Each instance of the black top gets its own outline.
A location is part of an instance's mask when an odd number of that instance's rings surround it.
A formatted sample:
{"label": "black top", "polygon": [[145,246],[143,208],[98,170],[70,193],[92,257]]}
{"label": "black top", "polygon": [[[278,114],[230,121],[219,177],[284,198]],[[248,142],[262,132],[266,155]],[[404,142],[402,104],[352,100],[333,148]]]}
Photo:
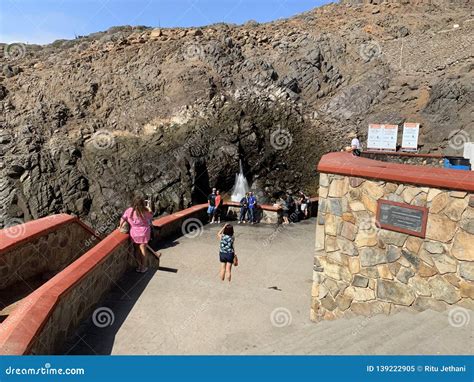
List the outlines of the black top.
{"label": "black top", "polygon": [[215,205],[216,194],[210,194],[208,197],[209,205],[214,207]]}

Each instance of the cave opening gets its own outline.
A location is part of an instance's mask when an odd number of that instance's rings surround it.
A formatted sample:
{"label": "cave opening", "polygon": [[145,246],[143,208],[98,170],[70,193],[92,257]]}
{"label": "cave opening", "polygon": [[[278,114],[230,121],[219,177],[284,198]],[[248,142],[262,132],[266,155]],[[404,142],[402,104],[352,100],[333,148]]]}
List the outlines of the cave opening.
{"label": "cave opening", "polygon": [[197,161],[194,165],[194,179],[192,187],[191,196],[191,200],[193,205],[205,203],[207,202],[207,197],[210,193],[211,189],[209,182],[209,175],[206,162],[204,161]]}

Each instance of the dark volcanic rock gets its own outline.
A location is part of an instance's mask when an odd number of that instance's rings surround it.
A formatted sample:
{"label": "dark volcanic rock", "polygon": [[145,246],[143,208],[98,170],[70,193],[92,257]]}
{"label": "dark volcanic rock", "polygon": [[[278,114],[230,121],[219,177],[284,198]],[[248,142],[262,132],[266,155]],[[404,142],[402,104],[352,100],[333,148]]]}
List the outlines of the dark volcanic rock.
{"label": "dark volcanic rock", "polygon": [[60,212],[73,213],[106,230],[114,226],[133,192],[141,191],[153,200],[158,214],[170,212],[204,201],[211,186],[216,186],[225,192],[231,190],[241,160],[248,179],[261,192],[260,197],[270,200],[280,191],[303,189],[313,195],[317,189],[315,167],[322,154],[347,146],[349,131],[358,129],[364,139],[368,122],[401,123],[407,120],[420,122],[422,126],[420,139],[424,150],[459,153],[462,147],[459,142],[473,138],[473,67],[472,48],[473,30],[467,2],[406,5],[409,1],[376,2],[360,0],[328,5],[289,19],[265,24],[249,23],[242,26],[218,24],[198,29],[154,29],[143,27],[116,27],[69,41],[59,40],[47,46],[27,45],[21,57],[3,57],[0,86],[0,226],[10,218],[30,219]]}

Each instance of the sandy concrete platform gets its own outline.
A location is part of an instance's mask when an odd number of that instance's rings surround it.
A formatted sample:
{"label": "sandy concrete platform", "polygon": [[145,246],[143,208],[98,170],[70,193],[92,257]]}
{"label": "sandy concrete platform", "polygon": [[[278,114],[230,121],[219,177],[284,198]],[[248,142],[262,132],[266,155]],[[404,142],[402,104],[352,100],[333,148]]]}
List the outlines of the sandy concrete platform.
{"label": "sandy concrete platform", "polygon": [[240,265],[233,269],[233,278],[231,283],[219,280],[218,240],[215,235],[222,225],[205,225],[201,235],[194,238],[180,237],[162,250],[161,267],[170,269],[148,273],[144,276],[133,273],[127,274],[120,283],[109,295],[102,305],[111,309],[114,315],[114,324],[105,328],[98,328],[91,322],[85,323],[78,332],[78,337],[66,345],[65,352],[79,354],[216,354],[239,353],[263,344],[278,335],[286,321],[298,326],[310,325],[309,314],[314,248],[315,218],[307,221],[280,227],[261,225],[234,224],[236,232],[235,248],[239,258]]}
{"label": "sandy concrete platform", "polygon": [[[234,270],[232,283],[219,280],[218,242],[216,235],[220,225],[205,226],[202,234],[194,238],[182,237],[165,243],[160,270],[141,275],[134,272],[127,273],[98,309],[110,308],[114,319],[112,325],[97,327],[91,318],[80,327],[75,337],[66,344],[63,353],[72,354],[473,354],[474,312],[455,306],[448,312],[423,312],[403,311],[390,316],[358,317],[317,323],[309,321],[315,222],[311,220],[278,228],[262,225],[254,226],[236,225],[236,250],[241,264]],[[462,325],[453,325],[453,314],[462,319]]]}

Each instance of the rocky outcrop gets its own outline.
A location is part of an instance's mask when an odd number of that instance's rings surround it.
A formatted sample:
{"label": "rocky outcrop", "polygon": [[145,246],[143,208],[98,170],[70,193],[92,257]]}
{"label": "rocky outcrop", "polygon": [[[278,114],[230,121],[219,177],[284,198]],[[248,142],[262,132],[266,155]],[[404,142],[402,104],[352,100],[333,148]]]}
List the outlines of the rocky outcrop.
{"label": "rocky outcrop", "polygon": [[0,75],[0,226],[58,212],[75,213],[96,226],[112,225],[132,192],[141,190],[154,200],[158,214],[180,209],[204,200],[210,187],[216,185],[224,191],[230,191],[241,159],[247,175],[261,199],[271,199],[280,191],[302,189],[315,195],[317,187],[314,167],[321,155],[346,145],[348,131],[358,129],[364,136],[368,122],[401,123],[408,120],[422,123],[421,140],[425,152],[459,152],[464,141],[472,140],[472,50],[473,24],[469,16],[469,5],[439,1],[440,4],[385,3],[376,5],[331,4],[291,18],[266,24],[250,23],[241,26],[218,24],[196,29],[156,29],[141,27],[117,27],[70,41],[60,40],[45,46],[14,44],[3,46],[2,71]]}

